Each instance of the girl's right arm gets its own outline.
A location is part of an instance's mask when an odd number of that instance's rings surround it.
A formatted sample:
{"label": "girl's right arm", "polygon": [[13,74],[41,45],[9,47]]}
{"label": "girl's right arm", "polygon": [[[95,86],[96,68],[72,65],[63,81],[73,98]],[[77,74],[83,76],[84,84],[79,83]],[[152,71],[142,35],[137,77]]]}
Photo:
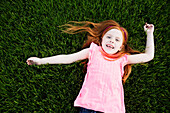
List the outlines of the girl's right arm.
{"label": "girl's right arm", "polygon": [[75,62],[79,60],[87,59],[89,55],[89,48],[85,48],[87,49],[84,49],[76,53],[65,55],[58,55],[50,57],[42,58],[32,57],[28,58],[26,62],[27,62],[28,66],[29,65],[37,64],[35,65],[48,64],[46,63],[51,64],[69,64]]}

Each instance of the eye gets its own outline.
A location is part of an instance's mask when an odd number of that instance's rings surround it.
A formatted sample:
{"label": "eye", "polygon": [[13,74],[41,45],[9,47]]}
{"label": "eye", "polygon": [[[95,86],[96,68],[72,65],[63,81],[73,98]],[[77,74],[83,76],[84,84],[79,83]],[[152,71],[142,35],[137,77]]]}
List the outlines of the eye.
{"label": "eye", "polygon": [[114,39],[117,41],[120,41],[120,39],[118,38]]}
{"label": "eye", "polygon": [[109,39],[111,39],[111,37],[109,36],[106,37]]}

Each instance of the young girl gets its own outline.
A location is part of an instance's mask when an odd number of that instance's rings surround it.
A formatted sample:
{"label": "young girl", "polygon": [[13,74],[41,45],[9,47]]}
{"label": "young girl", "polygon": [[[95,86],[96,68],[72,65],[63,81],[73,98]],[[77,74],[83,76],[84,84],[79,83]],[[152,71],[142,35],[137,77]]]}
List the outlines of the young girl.
{"label": "young girl", "polygon": [[[70,24],[62,25],[67,28],[63,32],[71,34],[75,34],[81,32],[87,32],[88,39],[84,45],[85,49],[84,49],[79,52],[67,55],[58,55],[50,57],[44,58],[31,57],[27,60],[27,64],[30,65],[34,64],[38,65],[50,63],[48,64],[69,64],[79,60],[88,59],[87,67],[87,71],[82,88],[74,103],[74,106],[81,107],[80,113],[94,113],[98,112],[111,113],[125,113],[124,96],[123,86],[122,81],[124,84],[131,71],[131,64],[142,63],[147,62],[153,59],[154,55],[154,41],[153,39],[154,25],[145,23],[144,29],[147,33],[147,37],[146,48],[145,53],[140,53],[130,48],[127,44],[128,34],[125,28],[119,26],[119,24],[112,20],[108,20],[99,23],[87,22],[89,21],[81,22],[71,22],[75,25]],[[78,24],[77,26],[74,24]]]}

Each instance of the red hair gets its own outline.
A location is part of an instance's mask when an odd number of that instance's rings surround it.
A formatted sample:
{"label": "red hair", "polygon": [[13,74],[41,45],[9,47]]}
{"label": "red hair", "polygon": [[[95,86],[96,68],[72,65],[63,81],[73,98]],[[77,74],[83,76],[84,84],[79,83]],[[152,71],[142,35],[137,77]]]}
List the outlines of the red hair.
{"label": "red hair", "polygon": [[[66,27],[65,30],[62,30],[64,33],[75,34],[82,32],[87,32],[87,39],[85,43],[83,44],[83,48],[89,47],[92,42],[93,42],[98,45],[101,46],[103,35],[104,37],[105,33],[111,29],[117,29],[121,31],[123,35],[123,47],[121,51],[123,53],[128,54],[132,54],[141,53],[138,51],[134,50],[127,45],[128,37],[128,33],[126,29],[122,27],[116,22],[112,20],[107,20],[99,23],[95,23],[87,21],[79,22],[75,21],[71,21],[69,22],[71,23],[60,26],[61,27]],[[129,76],[129,75],[131,72],[131,65],[129,64],[124,67],[124,74],[122,80],[123,83],[125,83],[125,82]],[[87,60],[86,63],[87,65]]]}

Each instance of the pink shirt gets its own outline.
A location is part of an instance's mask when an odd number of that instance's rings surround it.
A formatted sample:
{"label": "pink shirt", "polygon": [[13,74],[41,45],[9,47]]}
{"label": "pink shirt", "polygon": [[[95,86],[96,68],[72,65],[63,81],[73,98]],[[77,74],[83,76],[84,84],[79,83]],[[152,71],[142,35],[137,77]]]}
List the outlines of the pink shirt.
{"label": "pink shirt", "polygon": [[114,61],[112,61],[106,60],[100,51],[100,46],[97,45],[93,43],[91,43],[90,48],[89,60],[88,64],[87,71],[84,82],[79,94],[76,99],[74,103],[74,106],[85,107],[83,108],[91,109],[96,111],[100,111],[106,113],[125,113],[124,98],[124,92],[122,83],[122,79],[124,72],[124,67],[127,63],[127,56],[126,54],[120,58]]}

